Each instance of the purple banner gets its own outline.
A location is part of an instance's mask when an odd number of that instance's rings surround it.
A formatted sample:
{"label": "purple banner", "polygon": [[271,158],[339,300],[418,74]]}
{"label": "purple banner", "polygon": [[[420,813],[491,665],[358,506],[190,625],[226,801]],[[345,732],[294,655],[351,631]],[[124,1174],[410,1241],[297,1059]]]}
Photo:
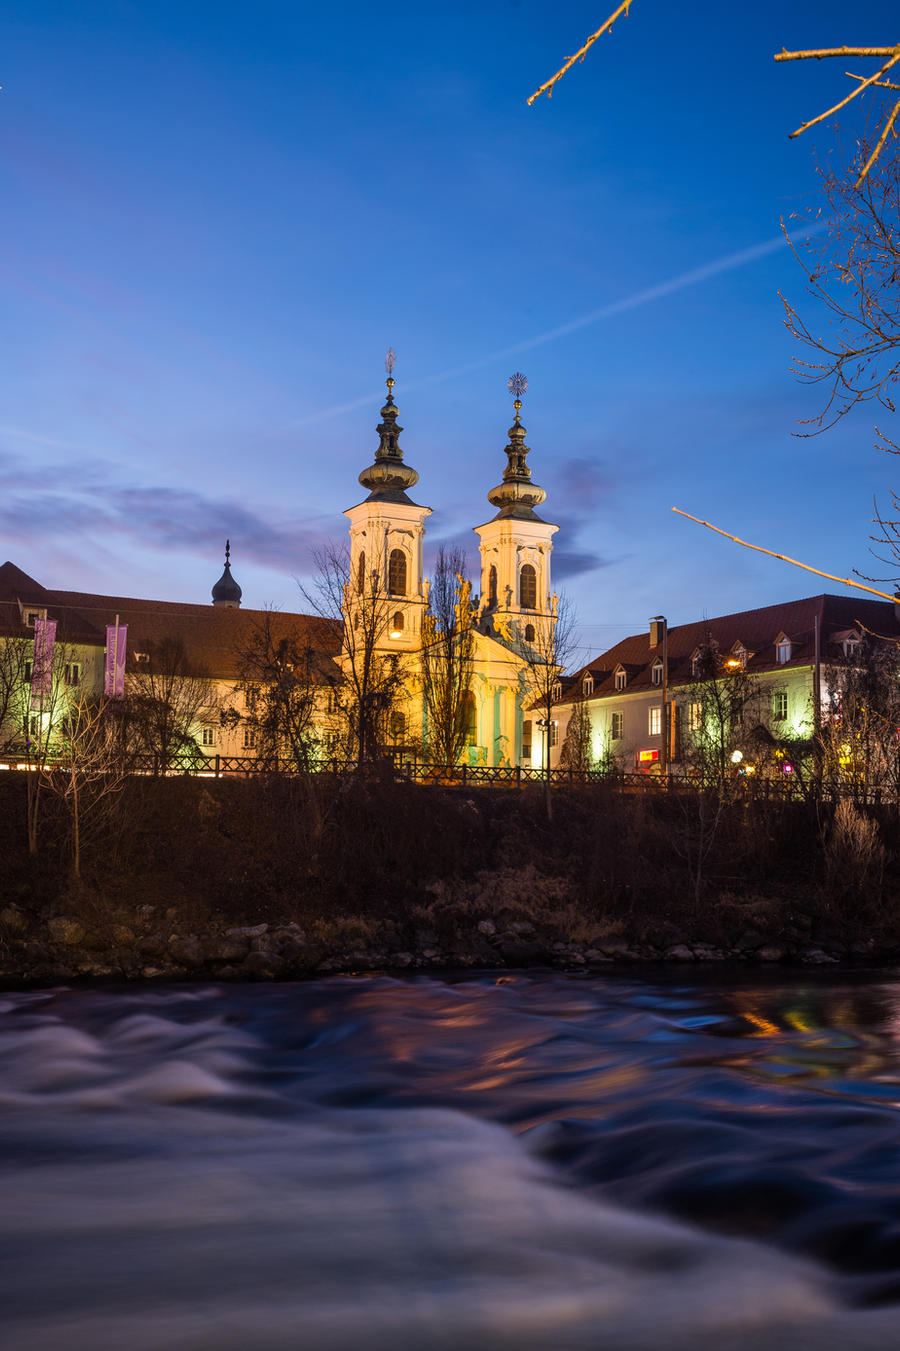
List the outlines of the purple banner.
{"label": "purple banner", "polygon": [[31,686],[31,709],[40,708],[45,699],[49,701],[52,691],[53,660],[54,656],[57,621],[35,617],[34,625],[33,664]]}
{"label": "purple banner", "polygon": [[115,698],[124,698],[127,624],[107,625],[106,633],[105,685],[104,689],[106,697]]}

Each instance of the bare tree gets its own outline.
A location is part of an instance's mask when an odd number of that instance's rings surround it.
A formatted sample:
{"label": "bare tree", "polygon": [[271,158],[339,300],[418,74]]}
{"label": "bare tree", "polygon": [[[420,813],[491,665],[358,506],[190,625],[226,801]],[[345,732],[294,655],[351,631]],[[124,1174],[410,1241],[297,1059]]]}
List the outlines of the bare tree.
{"label": "bare tree", "polygon": [[866,635],[847,664],[826,667],[823,683],[828,692],[828,705],[821,729],[821,760],[823,777],[841,792],[848,792],[864,801],[875,791],[895,797],[900,793],[900,656],[895,642]]}
{"label": "bare tree", "polygon": [[275,612],[267,609],[237,653],[238,679],[234,692],[243,694],[244,714],[230,707],[221,714],[223,725],[242,726],[246,733],[245,742],[261,762],[276,768],[284,757],[294,768],[309,771],[318,758],[319,746],[318,716],[324,692],[333,693],[325,666],[329,659],[322,646],[314,647],[307,622],[301,630],[285,630],[286,621]]}
{"label": "bare tree", "polygon": [[824,384],[828,392],[823,410],[809,422],[818,432],[832,425],[856,405],[873,399],[891,412],[895,411],[893,390],[900,378],[900,158],[883,156],[863,178],[854,175],[870,155],[870,145],[863,139],[835,163],[831,157],[819,170],[826,202],[827,231],[809,234],[801,250],[788,240],[807,278],[809,294],[825,307],[827,323],[810,326],[782,294],[787,328],[809,353],[808,359],[795,358],[795,372],[803,381]]}
{"label": "bare tree", "polygon": [[199,721],[219,721],[218,701],[214,684],[203,671],[189,660],[183,642],[176,638],[165,638],[157,642],[143,640],[147,660],[134,663],[126,678],[125,707],[125,724],[132,749],[151,757],[156,772],[165,773],[174,763],[196,767],[205,762],[197,741],[195,729]]}
{"label": "bare tree", "polygon": [[68,819],[72,869],[75,878],[80,876],[84,841],[108,823],[115,801],[125,784],[131,766],[125,747],[120,720],[121,708],[119,701],[92,697],[79,688],[67,701],[65,713],[60,722],[56,750],[52,763],[42,765],[39,776],[45,786],[61,803]]}
{"label": "bare tree", "polygon": [[408,690],[408,665],[402,652],[386,650],[398,601],[385,590],[383,561],[374,556],[365,562],[359,575],[351,579],[349,553],[346,547],[329,546],[315,554],[316,576],[311,590],[302,588],[303,597],[319,616],[334,622],[340,635],[340,657],[343,680],[336,693],[335,712],[343,730],[343,751],[362,767],[378,759],[391,739],[391,715],[405,702]]}
{"label": "bare tree", "polygon": [[737,752],[743,757],[748,740],[755,733],[761,719],[759,703],[761,696],[759,683],[747,674],[739,658],[722,655],[708,632],[706,638],[693,662],[693,679],[684,689],[687,726],[683,741],[683,759],[688,772],[706,786],[714,786],[718,792],[726,792],[737,777],[737,768],[731,757]]}
{"label": "bare tree", "polygon": [[560,675],[571,658],[574,647],[574,612],[566,596],[553,596],[551,600],[551,611],[537,615],[530,626],[534,636],[527,641],[519,630],[515,635],[522,666],[520,678],[524,702],[540,714],[536,724],[542,729],[542,763],[545,785],[545,797],[548,820],[552,818],[551,769],[551,745],[557,724],[554,715]]}
{"label": "bare tree", "polygon": [[25,722],[30,696],[30,688],[26,682],[27,664],[31,659],[31,646],[27,639],[9,636],[0,640],[0,753],[5,755],[22,751],[27,733]]}
{"label": "bare tree", "polygon": [[461,549],[446,550],[441,547],[430,584],[428,604],[423,623],[421,662],[421,675],[427,720],[426,740],[430,756],[435,763],[452,767],[460,760],[469,733],[469,704],[472,697],[472,683],[474,664],[474,614],[470,599],[471,585],[467,578],[465,556]]}
{"label": "bare tree", "polygon": [[560,767],[569,769],[584,775],[594,767],[593,747],[592,743],[593,733],[591,715],[584,696],[577,699],[572,708],[559,758]]}

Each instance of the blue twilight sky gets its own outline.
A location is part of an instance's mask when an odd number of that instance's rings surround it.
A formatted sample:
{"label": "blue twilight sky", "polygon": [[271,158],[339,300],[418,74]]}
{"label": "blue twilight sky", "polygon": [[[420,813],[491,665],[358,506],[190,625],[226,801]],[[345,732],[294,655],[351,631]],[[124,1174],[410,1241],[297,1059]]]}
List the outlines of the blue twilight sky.
{"label": "blue twilight sky", "polygon": [[670,514],[672,504],[831,571],[877,570],[867,552],[874,493],[886,499],[895,465],[872,447],[877,411],[867,406],[818,439],[796,439],[797,420],[818,412],[821,392],[795,381],[778,290],[803,303],[804,278],[779,237],[781,216],[819,206],[814,153],[832,144],[828,130],[789,142],[787,132],[846,92],[837,63],[773,64],[773,52],[787,48],[895,40],[896,3],[808,0],[740,6],[642,0],[556,89],[530,109],[524,100],[603,19],[612,0],[451,0],[446,5],[204,0],[33,0],[4,8],[0,45],[0,264],[4,321],[0,327],[0,551],[47,585],[203,602],[220,572],[226,534],[246,605],[300,608],[295,578],[309,574],[311,546],[344,533],[342,510],[362,497],[355,477],[373,458],[386,347],[394,345],[403,451],[421,475],[415,499],[432,507],[428,543],[465,540],[477,565],[473,526],[489,518],[485,493],[499,480],[511,410],[505,379],[517,367],[530,378],[524,413],[534,479],[548,490],[545,517],[560,524],[553,575],[575,600],[585,644],[596,652],[661,612],[674,623],[826,590],[812,577],[742,550]]}

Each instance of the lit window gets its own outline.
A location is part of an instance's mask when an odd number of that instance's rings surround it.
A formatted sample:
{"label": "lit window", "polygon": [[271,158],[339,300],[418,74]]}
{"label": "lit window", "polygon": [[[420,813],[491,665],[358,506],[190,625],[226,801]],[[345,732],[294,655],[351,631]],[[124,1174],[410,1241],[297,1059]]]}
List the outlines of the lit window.
{"label": "lit window", "polygon": [[390,636],[395,637],[401,636],[404,630],[404,616],[402,612],[398,611],[393,616],[391,623]]}
{"label": "lit window", "polygon": [[689,715],[689,727],[691,731],[699,731],[702,726],[702,704],[699,702],[691,702],[688,709]]}
{"label": "lit window", "polygon": [[469,692],[465,695],[464,706],[464,714],[466,729],[466,746],[471,747],[477,746],[477,712],[475,699],[473,693]]}
{"label": "lit window", "polygon": [[532,643],[535,641],[535,626],[529,623],[525,626],[524,635],[525,642]]}
{"label": "lit window", "polygon": [[244,727],[243,732],[242,746],[244,750],[254,749],[256,745],[256,729],[253,727]]}
{"label": "lit window", "polygon": [[656,660],[651,669],[651,683],[655,686],[660,686],[663,682],[663,664],[661,660]]}
{"label": "lit window", "polygon": [[558,745],[559,735],[559,729],[558,722],[554,721],[551,721],[549,727],[549,743],[550,747],[554,747]]}
{"label": "lit window", "polygon": [[407,566],[406,557],[403,551],[399,549],[392,549],[389,558],[388,588],[391,595],[402,596],[407,595]]}
{"label": "lit window", "polygon": [[622,740],[624,732],[624,716],[622,712],[613,712],[611,719],[611,740]]}
{"label": "lit window", "polygon": [[791,660],[791,641],[787,638],[782,638],[778,640],[776,647],[776,659],[779,664],[784,664]]}
{"label": "lit window", "polygon": [[662,710],[661,706],[654,706],[649,709],[649,735],[657,735],[661,734],[662,726]]}
{"label": "lit window", "polygon": [[537,595],[537,579],[535,569],[533,565],[527,563],[522,566],[520,574],[520,606],[524,609],[536,609]]}
{"label": "lit window", "polygon": [[81,663],[73,662],[65,664],[64,671],[64,682],[66,686],[76,687],[80,684],[81,672]]}
{"label": "lit window", "polygon": [[777,720],[783,720],[787,718],[788,714],[788,696],[786,691],[776,691],[773,697],[773,718]]}
{"label": "lit window", "polygon": [[624,669],[620,667],[615,671],[615,687],[616,691],[621,691],[625,689],[627,681],[627,675]]}
{"label": "lit window", "polygon": [[583,682],[583,693],[585,697],[592,695],[594,690],[594,680],[592,675],[589,673],[585,675]]}
{"label": "lit window", "polygon": [[206,725],[201,730],[201,744],[205,747],[209,747],[215,745],[215,731],[214,727]]}

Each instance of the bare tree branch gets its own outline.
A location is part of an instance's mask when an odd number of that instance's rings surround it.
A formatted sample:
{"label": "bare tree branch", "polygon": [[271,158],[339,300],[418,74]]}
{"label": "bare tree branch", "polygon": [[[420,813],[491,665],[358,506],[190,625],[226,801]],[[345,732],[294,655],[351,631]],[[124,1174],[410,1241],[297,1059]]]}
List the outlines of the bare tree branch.
{"label": "bare tree branch", "polygon": [[627,17],[632,0],[624,0],[619,6],[587,40],[581,48],[571,57],[564,64],[557,72],[526,100],[529,106],[537,100],[542,94],[547,93],[548,98],[552,96],[552,91],[555,84],[576,62],[583,61],[588,50],[605,32],[610,31],[615,21],[623,14]]}
{"label": "bare tree branch", "polygon": [[672,511],[722,535],[743,547],[763,553],[846,586],[868,592],[888,601],[895,601],[895,596],[865,585],[848,578],[841,578],[781,554],[750,543],[691,514],[673,507]]}

